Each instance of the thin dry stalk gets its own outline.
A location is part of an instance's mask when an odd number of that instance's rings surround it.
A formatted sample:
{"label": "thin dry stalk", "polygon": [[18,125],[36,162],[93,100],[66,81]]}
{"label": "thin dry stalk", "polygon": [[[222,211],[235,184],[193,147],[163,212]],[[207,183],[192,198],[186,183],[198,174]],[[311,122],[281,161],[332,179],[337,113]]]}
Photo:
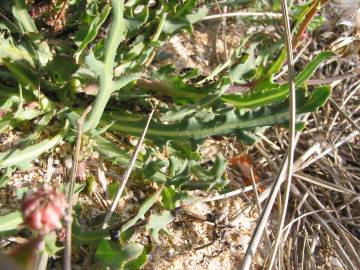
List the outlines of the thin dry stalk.
{"label": "thin dry stalk", "polygon": [[262,133],[258,132],[256,132],[256,136],[260,137],[263,141],[267,143],[272,149],[273,147],[273,150],[277,151],[281,151],[281,149],[275,144],[264,135]]}
{"label": "thin dry stalk", "polygon": [[329,98],[330,103],[336,108],[336,110],[346,118],[346,120],[348,120],[351,125],[359,131],[360,131],[360,127],[346,112],[331,98]]}
{"label": "thin dry stalk", "polygon": [[309,148],[294,162],[294,166],[295,170],[299,167],[309,158],[320,149],[321,149],[321,144],[319,143],[315,143]]}
{"label": "thin dry stalk", "polygon": [[[347,93],[347,97],[345,99],[342,103],[342,105],[341,107],[342,109],[357,92],[360,88],[360,84],[356,83],[354,87],[354,85],[348,88],[352,88],[354,89],[349,92],[351,93]],[[326,134],[326,137],[329,137],[330,133],[333,129],[336,123],[337,117],[338,119],[339,112],[336,112],[336,113],[332,120],[330,124],[327,128],[328,130]]]}
{"label": "thin dry stalk", "polygon": [[358,135],[360,134],[360,132],[356,130],[355,130],[343,139],[338,142],[333,146],[331,146],[326,149],[316,156],[300,165],[300,166],[295,168],[294,171],[296,172],[302,170],[307,167],[311,164],[325,156],[341,146],[342,145],[352,140]]}
{"label": "thin dry stalk", "polygon": [[260,17],[264,17],[281,18],[283,14],[271,12],[248,12],[240,11],[238,12],[234,12],[222,14],[223,13],[211,15],[207,16],[202,19],[203,21],[206,20],[221,19],[225,17],[253,17],[251,16]]}
{"label": "thin dry stalk", "polygon": [[220,6],[217,0],[215,0],[216,5],[218,10],[219,10],[222,21],[222,35],[224,47],[224,53],[227,61],[228,60],[229,60],[228,50],[227,46],[226,37],[227,36],[226,31],[227,27],[226,18],[224,15],[225,12],[226,15],[227,11],[227,6],[224,7],[224,11],[223,13]]}
{"label": "thin dry stalk", "polygon": [[[292,221],[295,219],[296,213],[300,212],[300,210],[302,207],[308,196],[308,193],[305,193],[305,194],[301,200],[299,202],[295,210],[294,210],[289,222],[284,228],[283,231],[284,229],[283,241],[285,242],[287,238],[291,228],[293,224]],[[285,229],[286,228],[288,229]]]}
{"label": "thin dry stalk", "polygon": [[294,176],[299,179],[318,186],[334,191],[350,195],[357,195],[359,194],[351,190],[329,182],[319,179],[313,176],[307,175],[303,173],[294,173]]}
{"label": "thin dry stalk", "polygon": [[[259,197],[259,195],[255,178],[253,168],[251,165],[250,174],[251,172],[251,177],[252,185],[255,196],[256,202],[256,206],[259,214],[260,212],[261,214],[262,209]],[[266,234],[266,239],[269,250],[271,247],[270,234],[266,228],[265,230]]]}
{"label": "thin dry stalk", "polygon": [[64,257],[64,270],[71,270],[71,249],[72,227],[72,210],[73,206],[74,188],[75,181],[77,170],[79,158],[81,147],[81,142],[83,131],[83,125],[86,115],[91,111],[92,107],[88,106],[77,121],[78,130],[77,139],[74,151],[71,173],[69,182],[68,193],[68,209],[66,217],[66,239]]}
{"label": "thin dry stalk", "polygon": [[286,178],[285,195],[282,208],[280,222],[275,240],[275,242],[270,262],[269,269],[272,269],[280,242],[282,235],[282,230],[284,226],[288,204],[290,191],[291,179],[292,181],[293,167],[294,153],[296,144],[295,141],[295,134],[296,130],[295,126],[296,122],[296,107],[295,92],[294,69],[294,60],[293,55],[292,40],[289,17],[289,13],[286,0],[282,0],[281,3],[285,29],[285,37],[287,53],[288,63],[288,74],[290,98],[290,105],[289,110],[290,114],[289,141]]}
{"label": "thin dry stalk", "polygon": [[285,232],[290,230],[292,225],[297,222],[306,217],[314,214],[317,213],[325,211],[327,211],[331,212],[333,210],[329,209],[321,209],[319,210],[315,210],[311,212],[308,212],[297,217],[290,221],[283,229],[283,233],[285,233]]}
{"label": "thin dry stalk", "polygon": [[253,169],[252,165],[250,169],[252,185],[255,196],[256,202],[256,206],[259,213],[262,211],[261,205],[259,199],[259,194],[257,188],[256,182],[253,170]]}
{"label": "thin dry stalk", "polygon": [[146,124],[139,140],[137,144],[134,152],[125,172],[123,176],[122,182],[118,190],[111,206],[105,218],[102,227],[104,229],[108,228],[108,224],[117,205],[125,188],[127,182],[133,169],[138,155],[140,151],[140,148],[143,142],[149,126],[151,120],[154,113],[154,109],[153,109],[150,114],[149,116]]}
{"label": "thin dry stalk", "polygon": [[[282,15],[284,20],[286,45],[288,61],[289,78],[290,102],[289,108],[290,114],[289,129],[290,127],[289,136],[289,144],[288,151],[281,167],[281,170],[271,189],[270,197],[265,208],[260,217],[253,235],[245,254],[243,261],[240,267],[241,270],[246,270],[250,269],[252,260],[262,235],[267,223],[267,221],[281,185],[285,178],[287,182],[284,201],[285,203],[281,220],[282,220],[282,225],[279,229],[277,238],[279,242],[286,213],[287,203],[289,195],[289,189],[291,181],[294,151],[296,143],[295,134],[295,118],[296,114],[295,93],[294,70],[294,61],[293,56],[291,32],[287,4],[285,0],[282,0]],[[278,245],[275,245],[275,251]]]}
{"label": "thin dry stalk", "polygon": [[[227,199],[238,195],[241,194],[249,192],[255,189],[254,188],[253,186],[246,186],[248,187],[241,188],[231,191],[227,193],[222,194],[204,198],[199,199],[198,203],[199,202],[209,202],[214,201]],[[268,181],[262,181],[261,183],[254,185],[257,187],[266,183],[268,183],[272,180]]]}
{"label": "thin dry stalk", "polygon": [[[269,193],[265,192],[260,195],[264,195],[265,200],[267,195],[269,198],[258,220],[257,225],[255,229],[249,244],[246,251],[242,264],[239,269],[242,270],[246,270],[250,269],[253,256],[254,256],[262,235],[264,231],[273,206],[275,202],[281,184],[285,178],[285,174],[287,166],[287,154],[280,168],[280,172],[274,182]],[[232,223],[236,221],[234,220]],[[261,200],[261,198],[258,199]]]}

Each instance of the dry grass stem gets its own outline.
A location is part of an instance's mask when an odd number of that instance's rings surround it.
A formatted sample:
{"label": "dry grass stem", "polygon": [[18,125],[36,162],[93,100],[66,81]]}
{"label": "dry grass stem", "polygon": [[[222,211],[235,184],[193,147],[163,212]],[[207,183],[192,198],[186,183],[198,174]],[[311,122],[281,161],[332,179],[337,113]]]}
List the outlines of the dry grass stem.
{"label": "dry grass stem", "polygon": [[202,19],[203,21],[206,20],[221,19],[225,17],[249,17],[253,16],[260,17],[264,17],[281,18],[283,14],[271,12],[252,12],[240,11],[238,12],[231,12],[223,14],[222,13],[218,14],[210,15]]}
{"label": "dry grass stem", "polygon": [[344,144],[352,140],[357,136],[360,134],[360,132],[356,130],[351,133],[343,139],[338,142],[333,146],[331,146],[326,149],[316,156],[303,163],[301,166],[295,168],[295,172],[302,170],[307,167],[311,164],[318,160],[327,155]]}
{"label": "dry grass stem", "polygon": [[337,111],[341,114],[348,120],[350,124],[360,132],[360,126],[348,115],[349,114],[345,112],[343,108],[342,108],[331,98],[329,98],[330,103],[335,107]]}
{"label": "dry grass stem", "polygon": [[108,224],[117,205],[125,188],[127,182],[133,169],[138,155],[140,151],[140,148],[144,140],[147,131],[154,113],[154,108],[149,115],[148,119],[143,131],[137,144],[135,148],[135,150],[131,158],[124,174],[122,180],[121,184],[118,190],[111,206],[105,217],[102,227],[104,229],[108,227]]}
{"label": "dry grass stem", "polygon": [[77,139],[74,151],[70,179],[68,185],[68,209],[66,217],[66,239],[64,257],[64,270],[71,270],[71,254],[72,222],[72,211],[73,205],[74,189],[75,181],[80,153],[81,149],[81,142],[83,131],[83,125],[86,115],[91,111],[92,107],[88,106],[77,121],[78,130]]}
{"label": "dry grass stem", "polygon": [[294,69],[294,63],[292,43],[292,39],[290,26],[289,13],[286,0],[282,0],[281,3],[285,29],[285,38],[287,54],[288,66],[289,93],[290,104],[289,111],[290,115],[289,126],[289,141],[287,163],[286,177],[285,184],[286,182],[284,194],[285,193],[283,202],[279,225],[275,240],[271,258],[269,265],[269,269],[272,269],[280,243],[282,236],[282,229],[284,226],[287,210],[289,200],[291,180],[292,180],[293,168],[294,153],[296,144],[295,139],[295,134],[296,130],[295,126],[296,122],[296,107],[295,92]]}

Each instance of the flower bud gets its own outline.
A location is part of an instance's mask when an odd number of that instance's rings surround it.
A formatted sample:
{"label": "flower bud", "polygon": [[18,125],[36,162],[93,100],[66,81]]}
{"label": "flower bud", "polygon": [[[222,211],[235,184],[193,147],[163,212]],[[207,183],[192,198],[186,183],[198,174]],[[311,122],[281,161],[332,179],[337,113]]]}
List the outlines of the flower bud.
{"label": "flower bud", "polygon": [[54,187],[48,185],[44,185],[44,186],[34,191],[31,191],[27,193],[23,200],[21,208],[23,216],[24,222],[28,227],[42,234],[46,234],[54,230],[62,228],[61,219],[63,218],[67,204],[64,193],[60,192]]}

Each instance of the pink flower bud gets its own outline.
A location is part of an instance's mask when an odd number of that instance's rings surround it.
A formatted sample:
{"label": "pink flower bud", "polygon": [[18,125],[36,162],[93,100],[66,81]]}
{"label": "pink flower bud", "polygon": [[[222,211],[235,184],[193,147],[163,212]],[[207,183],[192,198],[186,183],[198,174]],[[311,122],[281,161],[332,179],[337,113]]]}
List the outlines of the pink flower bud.
{"label": "pink flower bud", "polygon": [[23,200],[22,207],[21,206],[24,221],[27,226],[32,229],[42,234],[46,234],[54,230],[62,228],[61,219],[63,218],[67,204],[64,193],[60,192],[54,187],[48,185],[44,185],[44,186],[34,191],[31,191],[27,193]]}

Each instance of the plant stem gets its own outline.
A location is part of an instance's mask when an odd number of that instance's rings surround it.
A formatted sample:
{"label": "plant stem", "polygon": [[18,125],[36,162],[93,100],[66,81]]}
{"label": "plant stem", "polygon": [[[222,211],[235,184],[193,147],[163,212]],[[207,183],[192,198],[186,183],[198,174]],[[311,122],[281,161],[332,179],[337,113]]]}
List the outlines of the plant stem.
{"label": "plant stem", "polygon": [[78,127],[78,131],[76,144],[74,154],[70,179],[68,185],[69,185],[68,190],[68,210],[66,218],[66,241],[65,245],[64,264],[64,270],[71,270],[71,248],[72,226],[72,210],[73,206],[74,186],[77,169],[80,151],[81,149],[81,140],[83,132],[83,127],[84,119],[91,109],[90,105],[83,113],[80,117],[77,123]]}
{"label": "plant stem", "polygon": [[112,0],[113,18],[110,30],[109,37],[106,42],[105,47],[105,53],[103,65],[103,69],[99,75],[99,91],[94,104],[93,109],[89,115],[89,117],[84,123],[83,132],[86,132],[95,128],[96,128],[100,121],[102,114],[111,95],[113,91],[113,73],[114,61],[116,54],[117,49],[119,45],[124,38],[125,28],[123,17],[124,7],[124,0]]}

